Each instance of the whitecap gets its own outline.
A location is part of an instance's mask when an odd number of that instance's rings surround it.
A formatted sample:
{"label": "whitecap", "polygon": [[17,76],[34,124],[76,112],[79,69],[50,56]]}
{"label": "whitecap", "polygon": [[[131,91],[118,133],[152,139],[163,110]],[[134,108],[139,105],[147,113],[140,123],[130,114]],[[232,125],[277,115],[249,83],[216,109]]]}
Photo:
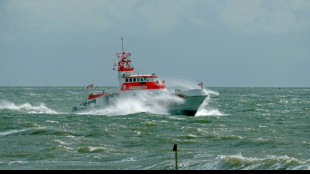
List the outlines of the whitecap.
{"label": "whitecap", "polygon": [[13,134],[27,131],[30,129],[21,129],[19,130],[10,130],[2,132],[0,132],[0,136],[4,136]]}
{"label": "whitecap", "polygon": [[197,116],[223,116],[227,115],[221,112],[217,109],[211,108],[209,107],[209,103],[211,100],[211,96],[214,95],[218,96],[219,94],[218,92],[206,89],[204,89],[205,93],[208,95],[206,99],[203,102],[199,108],[196,114],[194,115]]}
{"label": "whitecap", "polygon": [[119,115],[128,115],[136,113],[141,113],[143,112],[157,114],[168,114],[168,108],[163,105],[162,105],[157,101],[167,101],[173,103],[182,103],[183,99],[180,98],[175,96],[163,94],[159,94],[155,96],[150,94],[146,92],[147,93],[140,93],[135,96],[136,97],[126,96],[122,96],[116,100],[114,104],[106,108],[89,110],[80,112],[78,114],[102,115],[112,116]]}
{"label": "whitecap", "polygon": [[1,100],[0,103],[0,110],[5,109],[11,110],[22,111],[33,114],[38,114],[36,113],[43,114],[43,113],[50,114],[59,114],[59,113],[47,107],[46,107],[44,103],[40,103],[40,105],[38,106],[33,106],[29,103],[28,102],[20,105],[16,105],[15,103],[3,100]]}
{"label": "whitecap", "polygon": [[227,114],[223,114],[223,113],[216,109],[207,109],[203,108],[199,110],[198,110],[195,116],[224,116]]}
{"label": "whitecap", "polygon": [[[268,170],[279,170],[284,169],[288,170],[295,169],[305,169],[309,168],[310,162],[310,160],[305,160],[299,159],[292,157],[286,156],[288,155],[280,156],[268,155],[264,158],[245,157],[240,154],[236,154],[238,155],[219,155],[217,158],[215,166],[224,166],[228,165],[229,166],[233,168],[231,169],[241,169],[250,170],[259,169],[263,167],[264,168]],[[267,168],[265,167],[268,166]]]}

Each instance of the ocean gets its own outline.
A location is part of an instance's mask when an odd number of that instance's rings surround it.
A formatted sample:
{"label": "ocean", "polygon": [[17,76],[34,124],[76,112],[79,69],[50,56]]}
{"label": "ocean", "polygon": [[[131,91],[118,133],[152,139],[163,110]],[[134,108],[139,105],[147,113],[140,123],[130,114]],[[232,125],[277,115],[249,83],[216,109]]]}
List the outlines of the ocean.
{"label": "ocean", "polygon": [[[78,104],[86,98],[85,87],[0,87],[0,169],[5,170],[113,170],[175,170],[175,152],[172,151],[174,144],[178,145],[177,156],[178,170],[310,170],[310,88],[233,87],[211,87],[207,89],[209,95],[203,104],[196,116],[170,115],[166,113],[158,112],[154,109],[149,110],[144,108],[142,103],[128,102],[119,104],[117,107],[81,113],[72,113],[72,107]],[[113,87],[101,87],[108,90]]]}

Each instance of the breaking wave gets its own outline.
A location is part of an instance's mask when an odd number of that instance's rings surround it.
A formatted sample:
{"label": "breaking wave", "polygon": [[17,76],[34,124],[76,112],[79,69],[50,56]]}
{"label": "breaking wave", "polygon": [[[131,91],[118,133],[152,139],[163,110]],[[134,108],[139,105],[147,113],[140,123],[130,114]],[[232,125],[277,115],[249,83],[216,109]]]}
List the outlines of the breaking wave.
{"label": "breaking wave", "polygon": [[[134,97],[130,96],[123,96],[117,99],[114,104],[106,108],[98,108],[91,110],[79,112],[79,114],[102,115],[112,116],[113,115],[126,115],[130,114],[146,112],[156,114],[164,114],[169,115],[168,108],[163,105],[159,104],[158,101],[163,101],[169,103],[176,103],[180,104],[180,103],[184,102],[184,99],[172,95],[168,95],[164,93],[156,95],[153,95],[147,92],[141,92]],[[217,109],[209,106],[209,102],[211,101],[211,96],[213,95],[218,96],[219,94],[218,92],[207,89],[203,89],[208,96],[201,105],[198,110],[195,116],[223,116],[227,115]]]}
{"label": "breaking wave", "polygon": [[22,129],[20,130],[10,130],[2,132],[0,132],[0,136],[4,136],[13,134],[18,133],[24,132],[30,130],[28,129]]}
{"label": "breaking wave", "polygon": [[257,158],[245,157],[240,154],[238,155],[222,155],[218,156],[214,165],[215,168],[225,169],[236,170],[240,169],[247,170],[262,170],[260,169],[267,170],[309,170],[310,168],[310,160],[304,160],[298,159],[284,155],[285,156],[279,156],[269,155],[264,158]]}
{"label": "breaking wave", "polygon": [[147,112],[155,114],[169,114],[168,110],[165,106],[160,104],[161,103],[157,101],[162,101],[170,103],[180,103],[184,102],[184,100],[176,96],[169,95],[162,93],[164,94],[153,95],[149,93],[145,92],[141,92],[134,97],[130,96],[123,96],[118,98],[114,104],[106,108],[90,110],[91,111],[80,112],[80,114],[101,115],[125,115],[144,112]]}
{"label": "breaking wave", "polygon": [[28,102],[20,105],[15,105],[17,104],[8,101],[2,100],[0,102],[0,110],[5,110],[3,109],[12,110],[26,112],[32,114],[59,114],[59,113],[47,107],[46,107],[44,103],[41,103],[41,104],[37,106],[33,106],[29,103]]}
{"label": "breaking wave", "polygon": [[217,109],[211,108],[209,105],[210,100],[211,102],[211,95],[215,95],[218,96],[219,94],[218,92],[210,90],[204,89],[206,94],[208,95],[207,97],[201,105],[198,110],[195,116],[222,116],[227,115],[221,112]]}

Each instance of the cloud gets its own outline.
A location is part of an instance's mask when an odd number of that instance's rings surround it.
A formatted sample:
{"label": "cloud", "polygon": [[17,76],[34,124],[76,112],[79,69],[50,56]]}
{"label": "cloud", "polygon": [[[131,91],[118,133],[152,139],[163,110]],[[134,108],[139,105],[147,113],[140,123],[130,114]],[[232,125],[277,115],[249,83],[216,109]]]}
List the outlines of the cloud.
{"label": "cloud", "polygon": [[8,1],[2,0],[0,5],[1,9],[0,14],[0,35],[5,41],[13,41],[26,32],[40,33],[63,32],[102,32],[109,31],[137,33],[162,32],[170,32],[181,29],[183,24],[188,25],[194,25],[204,29],[211,26],[215,28],[223,26],[218,24],[224,24],[228,30],[234,30],[249,33],[259,32],[272,33],[280,33],[309,28],[309,13],[310,1],[298,0],[276,0],[272,1],[266,0],[231,0],[217,1],[211,0],[207,1],[203,0],[101,0],[19,0],[12,0]]}
{"label": "cloud", "polygon": [[[87,30],[90,31],[104,31],[112,29],[120,23],[124,24],[124,27],[132,22],[137,22],[137,19],[142,20],[142,27],[151,31],[156,31],[169,30],[178,24],[187,13],[192,1],[180,0],[154,0],[150,1],[140,0],[77,0],[30,0],[24,1],[16,0],[12,0],[2,4],[6,5],[7,17],[11,19],[13,23],[19,27],[24,28],[30,28],[42,32],[75,31]],[[141,26],[135,26],[138,30]]]}
{"label": "cloud", "polygon": [[219,19],[223,21],[226,25],[232,29],[248,33],[260,32],[271,33],[275,34],[280,33],[289,32],[295,30],[299,30],[309,26],[309,12],[307,12],[310,6],[310,2],[302,0],[275,0],[271,1],[263,0],[235,0],[231,1],[224,1],[226,2],[218,6],[218,13]]}
{"label": "cloud", "polygon": [[41,32],[73,31],[85,29],[96,29],[100,30],[110,28],[110,22],[107,17],[105,13],[107,6],[107,1],[93,1],[73,0],[75,1],[67,0],[28,0],[26,1],[12,0],[7,3],[8,18],[10,17],[13,23],[22,29],[29,29]]}
{"label": "cloud", "polygon": [[142,6],[136,11],[136,15],[143,16],[143,18],[147,21],[148,29],[152,31],[162,31],[160,30],[168,31],[170,30],[179,24],[182,20],[188,16],[189,12],[192,1],[186,1],[182,0],[176,1],[168,0],[160,0],[156,1],[151,1],[143,6]]}

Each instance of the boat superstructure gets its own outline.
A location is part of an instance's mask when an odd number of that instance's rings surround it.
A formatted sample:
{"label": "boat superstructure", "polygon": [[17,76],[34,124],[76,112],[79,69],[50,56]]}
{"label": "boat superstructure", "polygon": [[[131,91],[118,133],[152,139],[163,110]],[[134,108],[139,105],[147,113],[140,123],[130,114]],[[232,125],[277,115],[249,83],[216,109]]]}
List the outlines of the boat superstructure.
{"label": "boat superstructure", "polygon": [[166,90],[166,86],[163,82],[159,80],[157,75],[153,73],[151,74],[141,74],[134,71],[134,67],[131,64],[131,57],[130,59],[131,53],[129,52],[125,53],[123,43],[123,38],[122,40],[122,52],[120,53],[116,53],[116,56],[118,60],[118,64],[114,64],[114,66],[113,70],[117,70],[118,72],[118,77],[120,88],[120,94],[122,95],[135,94],[139,91],[146,91],[161,92]]}
{"label": "boat superstructure", "polygon": [[[121,39],[122,43],[122,52],[116,53],[116,57],[118,61],[113,67],[113,70],[118,72],[119,87],[116,91],[108,93],[104,91],[96,91],[93,89],[93,85],[87,86],[93,90],[88,94],[88,98],[81,104],[73,108],[73,111],[78,111],[87,109],[102,108],[110,106],[114,104],[121,97],[137,97],[137,95],[146,94],[150,96],[150,98],[147,102],[151,105],[154,104],[158,104],[166,107],[170,114],[181,115],[187,115],[194,116],[202,102],[206,99],[207,95],[202,85],[201,89],[180,90],[176,90],[168,91],[164,81],[160,80],[158,76],[154,73],[150,74],[142,74],[135,72],[135,68],[131,65],[132,61],[130,52],[125,52],[124,49],[123,39]],[[169,100],[166,98],[171,98],[172,96],[176,100]],[[158,98],[159,95],[163,96],[165,97]]]}

